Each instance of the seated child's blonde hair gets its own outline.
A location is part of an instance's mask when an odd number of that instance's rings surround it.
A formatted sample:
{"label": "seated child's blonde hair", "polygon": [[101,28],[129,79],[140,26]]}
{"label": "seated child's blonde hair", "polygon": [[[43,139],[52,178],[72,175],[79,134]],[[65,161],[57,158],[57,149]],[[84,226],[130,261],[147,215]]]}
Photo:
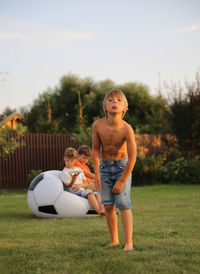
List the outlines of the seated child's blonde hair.
{"label": "seated child's blonde hair", "polygon": [[74,148],[70,147],[69,147],[65,150],[64,155],[64,157],[72,159],[76,159],[78,154],[76,150]]}

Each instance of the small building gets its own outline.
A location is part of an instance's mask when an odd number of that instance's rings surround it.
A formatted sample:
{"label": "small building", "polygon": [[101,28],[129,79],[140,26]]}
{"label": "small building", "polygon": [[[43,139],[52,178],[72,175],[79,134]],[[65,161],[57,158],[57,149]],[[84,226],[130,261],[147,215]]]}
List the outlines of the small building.
{"label": "small building", "polygon": [[10,127],[14,129],[16,129],[17,126],[23,118],[24,117],[16,112],[12,112],[5,115],[0,115],[0,128],[5,128],[6,126]]}

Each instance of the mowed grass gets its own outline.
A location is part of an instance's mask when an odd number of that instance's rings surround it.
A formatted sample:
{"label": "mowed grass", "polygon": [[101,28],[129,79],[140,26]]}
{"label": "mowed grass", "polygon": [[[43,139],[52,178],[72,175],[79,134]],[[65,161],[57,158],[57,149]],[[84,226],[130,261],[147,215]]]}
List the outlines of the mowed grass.
{"label": "mowed grass", "polygon": [[0,201],[0,273],[107,273],[200,273],[200,186],[186,186],[176,185],[172,186],[132,187],[132,194],[134,225],[134,252],[122,252],[123,234],[120,215],[118,215],[118,223],[121,246],[110,248],[103,247],[110,241],[105,219],[97,217],[66,219],[61,220],[36,218],[30,211],[27,205],[26,191],[6,192],[1,190]]}

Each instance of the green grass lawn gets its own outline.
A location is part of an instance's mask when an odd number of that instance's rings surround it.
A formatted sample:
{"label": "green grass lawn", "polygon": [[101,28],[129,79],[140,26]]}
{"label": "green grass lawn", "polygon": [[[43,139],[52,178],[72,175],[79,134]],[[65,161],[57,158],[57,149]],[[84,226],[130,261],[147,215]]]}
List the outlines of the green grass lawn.
{"label": "green grass lawn", "polygon": [[118,217],[121,246],[106,249],[104,245],[110,241],[105,220],[97,217],[66,219],[59,220],[51,219],[37,219],[30,211],[27,204],[25,191],[6,192],[0,191],[0,273],[105,273],[200,273],[200,185],[190,186],[172,185],[174,186],[156,186],[132,188],[132,194],[134,225],[134,242],[135,250],[131,252],[122,252],[123,236],[120,214]]}

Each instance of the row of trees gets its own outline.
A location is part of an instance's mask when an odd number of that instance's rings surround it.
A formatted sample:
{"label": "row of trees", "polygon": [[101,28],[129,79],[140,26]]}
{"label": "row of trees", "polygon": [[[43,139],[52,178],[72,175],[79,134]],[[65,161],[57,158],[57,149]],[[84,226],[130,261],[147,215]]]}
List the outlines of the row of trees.
{"label": "row of trees", "polygon": [[200,76],[198,72],[197,72],[195,81],[191,83],[185,83],[185,89],[179,85],[174,84],[173,82],[171,86],[167,86],[169,96],[169,103],[171,115],[169,120],[172,133],[177,137],[178,143],[178,148],[182,151],[187,153],[187,152],[193,155],[200,155]]}
{"label": "row of trees", "polygon": [[133,83],[129,83],[119,86],[110,80],[95,83],[91,78],[80,79],[78,76],[69,74],[61,79],[58,87],[54,89],[50,89],[40,95],[29,110],[25,109],[22,111],[25,118],[25,124],[28,128],[30,132],[79,132],[81,128],[90,127],[94,120],[104,116],[102,103],[106,92],[113,88],[119,88],[123,90],[129,102],[129,109],[125,116],[125,120],[132,125],[133,129],[138,133],[169,133],[170,129],[168,125],[168,118],[170,110],[166,100],[161,96],[154,97],[150,95],[147,87],[146,86]]}
{"label": "row of trees", "polygon": [[120,88],[125,94],[129,103],[129,109],[125,115],[125,119],[133,128],[136,133],[163,134],[174,134],[177,138],[178,142],[170,145],[176,145],[179,150],[189,152],[192,154],[200,154],[200,78],[198,72],[194,83],[186,83],[184,88],[173,83],[169,86],[165,86],[165,92],[167,89],[168,99],[162,95],[162,91],[156,96],[151,96],[147,87],[143,85],[134,83],[128,83],[118,86],[111,80],[96,82],[91,78],[86,78],[82,79],[75,75],[69,74],[62,77],[58,86],[52,89],[49,89],[39,96],[30,108],[21,109],[21,113],[24,117],[24,124],[30,132],[56,133],[60,132],[67,133],[73,133],[75,138],[82,143],[87,139],[90,132],[92,123],[98,118],[104,116],[102,103],[106,92],[113,88]]}

